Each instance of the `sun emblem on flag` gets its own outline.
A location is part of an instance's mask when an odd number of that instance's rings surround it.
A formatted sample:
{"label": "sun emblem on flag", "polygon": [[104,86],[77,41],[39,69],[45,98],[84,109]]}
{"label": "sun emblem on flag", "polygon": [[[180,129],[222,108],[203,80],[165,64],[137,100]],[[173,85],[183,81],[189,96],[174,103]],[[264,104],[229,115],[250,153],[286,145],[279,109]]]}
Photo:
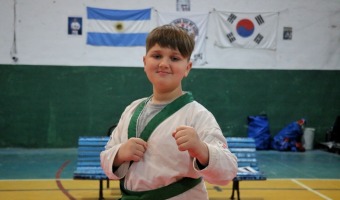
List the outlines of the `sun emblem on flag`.
{"label": "sun emblem on flag", "polygon": [[117,22],[114,26],[115,29],[119,32],[123,31],[124,29],[124,24],[121,22]]}
{"label": "sun emblem on flag", "polygon": [[189,35],[196,39],[196,38],[199,34],[199,30],[198,26],[194,22],[189,19],[183,18],[179,18],[174,20],[169,24],[172,24],[182,28],[186,30]]}

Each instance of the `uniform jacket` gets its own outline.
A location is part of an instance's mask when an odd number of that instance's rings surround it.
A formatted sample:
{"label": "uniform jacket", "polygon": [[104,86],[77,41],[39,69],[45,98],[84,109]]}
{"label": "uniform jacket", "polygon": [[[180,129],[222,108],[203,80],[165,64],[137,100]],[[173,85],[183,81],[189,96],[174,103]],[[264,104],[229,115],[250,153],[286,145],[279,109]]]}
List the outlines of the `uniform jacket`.
{"label": "uniform jacket", "polygon": [[[196,101],[187,104],[164,121],[157,127],[147,141],[148,147],[142,159],[138,162],[133,162],[131,167],[129,162],[123,163],[117,170],[113,171],[112,165],[117,152],[121,144],[128,140],[128,126],[133,113],[136,108],[145,98],[133,102],[125,109],[115,130],[113,131],[104,151],[101,152],[101,165],[106,175],[111,179],[121,179],[125,176],[125,188],[134,191],[143,191],[157,188],[168,185],[184,177],[196,178],[201,177],[206,181],[212,184],[222,185],[226,185],[236,176],[237,170],[237,159],[229,150],[226,141],[218,124],[213,115],[204,107]],[[172,132],[180,125],[185,125],[194,127],[201,140],[207,144],[209,151],[209,164],[203,169],[198,168],[195,158],[190,157],[187,151],[179,151],[175,140],[172,136]],[[208,200],[208,195],[203,181],[188,191],[172,198],[172,200],[190,199],[201,200]]]}

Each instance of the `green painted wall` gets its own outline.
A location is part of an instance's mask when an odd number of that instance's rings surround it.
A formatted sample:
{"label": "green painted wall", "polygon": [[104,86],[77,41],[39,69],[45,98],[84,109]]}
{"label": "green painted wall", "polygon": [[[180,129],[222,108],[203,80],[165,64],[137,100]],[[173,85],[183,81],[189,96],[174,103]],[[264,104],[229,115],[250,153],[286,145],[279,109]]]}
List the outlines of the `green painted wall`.
{"label": "green painted wall", "polygon": [[[113,124],[117,123],[125,107],[134,99],[151,95],[151,87],[143,72],[143,68],[101,67],[37,66],[17,65],[0,65],[0,147],[76,147],[78,136],[106,135],[107,129]],[[291,122],[303,118],[307,118],[307,126],[316,128],[315,141],[323,141],[327,130],[332,126],[336,116],[340,114],[340,71],[296,70],[243,70],[221,69],[193,69],[183,85],[184,90],[192,91],[197,101],[206,106],[216,117],[222,129],[227,136],[247,136],[247,115],[268,114],[271,132],[273,136],[281,129]]]}

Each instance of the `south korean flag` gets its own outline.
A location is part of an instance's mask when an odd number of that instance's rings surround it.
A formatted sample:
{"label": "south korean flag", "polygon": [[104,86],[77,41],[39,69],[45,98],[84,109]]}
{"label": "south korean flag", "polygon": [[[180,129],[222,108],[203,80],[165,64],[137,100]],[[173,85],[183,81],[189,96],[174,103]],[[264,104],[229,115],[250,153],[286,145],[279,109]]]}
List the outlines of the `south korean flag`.
{"label": "south korean flag", "polygon": [[239,48],[246,48],[269,49],[276,50],[276,44],[278,21],[278,12],[262,13],[240,13],[234,12],[214,11],[213,13],[216,25],[216,38],[215,45],[224,48],[230,48],[234,47]]}

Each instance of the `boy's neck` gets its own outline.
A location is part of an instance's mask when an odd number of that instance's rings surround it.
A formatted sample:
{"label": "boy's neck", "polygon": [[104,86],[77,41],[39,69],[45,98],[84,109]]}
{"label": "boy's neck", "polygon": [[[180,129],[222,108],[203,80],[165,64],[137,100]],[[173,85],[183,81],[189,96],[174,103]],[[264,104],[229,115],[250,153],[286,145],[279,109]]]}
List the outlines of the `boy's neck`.
{"label": "boy's neck", "polygon": [[162,93],[154,92],[151,101],[155,104],[164,104],[169,103],[181,96],[181,95],[185,93],[181,90],[179,91],[175,91],[166,93]]}

